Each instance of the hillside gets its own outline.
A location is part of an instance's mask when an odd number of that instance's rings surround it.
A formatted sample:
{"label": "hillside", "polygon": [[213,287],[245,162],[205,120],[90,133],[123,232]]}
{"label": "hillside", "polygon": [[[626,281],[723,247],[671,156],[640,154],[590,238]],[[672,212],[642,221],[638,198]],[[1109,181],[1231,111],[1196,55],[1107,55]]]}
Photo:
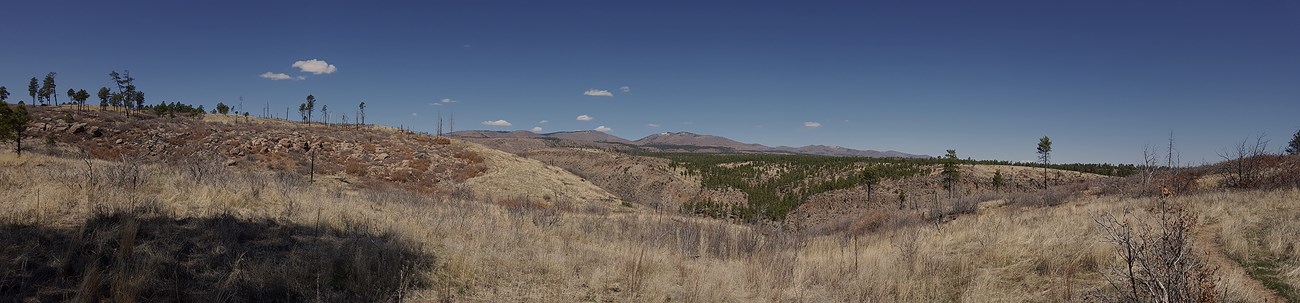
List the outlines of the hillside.
{"label": "hillside", "polygon": [[[540,301],[889,301],[900,302],[981,301],[1074,302],[1116,296],[1108,282],[1121,260],[1091,219],[1099,214],[1123,215],[1134,220],[1154,220],[1156,205],[1187,204],[1206,222],[1195,230],[1196,257],[1218,268],[1213,288],[1225,302],[1261,302],[1283,300],[1250,276],[1269,277],[1271,285],[1300,286],[1294,274],[1300,254],[1292,244],[1300,209],[1300,190],[1198,194],[1170,199],[1132,198],[1072,198],[1069,203],[1029,210],[999,206],[939,223],[908,224],[902,219],[884,229],[861,235],[795,236],[723,221],[667,215],[549,212],[542,208],[439,198],[403,190],[358,189],[342,191],[328,184],[305,182],[306,177],[215,166],[196,176],[193,164],[137,164],[95,160],[87,161],[31,154],[18,158],[0,153],[0,200],[8,202],[0,211],[0,299],[59,301],[68,298],[161,301],[231,298],[248,301]],[[1233,260],[1268,260],[1245,269]]]}
{"label": "hillside", "polygon": [[[1299,156],[1261,156],[1194,168],[1152,170],[1120,178],[1058,169],[1047,169],[1047,188],[1041,188],[1042,168],[958,161],[961,178],[946,195],[939,160],[758,154],[626,153],[603,149],[549,146],[516,155],[461,140],[445,140],[380,126],[330,126],[214,115],[194,119],[35,107],[29,133],[39,138],[22,157],[0,152],[0,252],[0,301],[285,301],[356,302],[389,301],[692,301],[1074,302],[1120,300],[1126,293],[1112,286],[1124,282],[1124,248],[1114,240],[1126,230],[1145,240],[1165,231],[1187,236],[1138,248],[1168,247],[1188,260],[1169,272],[1200,281],[1190,289],[1228,302],[1276,302],[1300,299],[1300,254],[1293,236],[1300,226]],[[882,182],[867,189],[860,174],[867,167],[880,174]],[[1150,190],[1162,184],[1178,190],[1165,198]],[[1003,175],[1003,185],[993,186],[993,174]]]}
{"label": "hillside", "polygon": [[[580,209],[587,203],[596,203],[613,208],[621,203],[609,193],[563,170],[459,140],[437,141],[433,136],[402,131],[385,126],[369,126],[305,124],[280,120],[208,115],[201,118],[181,117],[160,117],[147,113],[136,113],[129,117],[120,112],[104,111],[79,111],[68,109],[37,107],[32,110],[34,124],[29,127],[30,137],[48,138],[56,144],[29,144],[35,148],[70,157],[86,156],[106,160],[151,163],[211,163],[247,169],[308,175],[314,170],[318,179],[359,187],[396,188],[443,195],[461,195],[468,198],[523,199],[546,205],[559,201],[583,204],[571,206]],[[508,179],[501,176],[513,176],[527,179]],[[540,182],[556,182],[544,186]]]}

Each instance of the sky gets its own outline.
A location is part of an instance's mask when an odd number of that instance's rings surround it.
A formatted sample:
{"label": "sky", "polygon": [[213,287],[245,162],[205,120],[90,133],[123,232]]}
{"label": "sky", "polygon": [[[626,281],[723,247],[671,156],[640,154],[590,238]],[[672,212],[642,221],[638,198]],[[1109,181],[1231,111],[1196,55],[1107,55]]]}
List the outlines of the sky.
{"label": "sky", "polygon": [[456,129],[567,131],[598,129],[630,140],[659,132],[686,131],[775,146],[828,145],[935,155],[954,148],[962,158],[1033,161],[1038,137],[1052,137],[1054,162],[1139,163],[1144,145],[1165,145],[1172,131],[1180,159],[1191,164],[1219,161],[1217,154],[1246,138],[1264,134],[1279,151],[1300,125],[1300,3],[1293,1],[473,1],[49,1],[7,2],[0,28],[0,86],[8,86],[12,100],[27,99],[26,81],[56,71],[58,90],[109,87],[109,71],[130,70],[150,104],[175,101],[212,107],[218,102],[238,105],[258,116],[266,107],[278,117],[313,95],[334,114],[353,116],[359,102],[367,102],[367,121],[433,132],[438,114],[455,115]]}

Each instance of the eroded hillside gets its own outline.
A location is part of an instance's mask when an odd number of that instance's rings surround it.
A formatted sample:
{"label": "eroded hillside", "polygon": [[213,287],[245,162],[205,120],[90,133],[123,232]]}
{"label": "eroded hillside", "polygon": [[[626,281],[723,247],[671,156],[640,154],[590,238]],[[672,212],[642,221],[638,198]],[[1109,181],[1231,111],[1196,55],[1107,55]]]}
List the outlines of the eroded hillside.
{"label": "eroded hillside", "polygon": [[622,207],[615,196],[563,170],[470,143],[379,126],[305,124],[281,120],[250,118],[221,115],[207,115],[201,118],[157,116],[138,112],[128,116],[121,112],[38,107],[32,110],[34,121],[29,127],[29,136],[46,141],[28,145],[51,153],[70,156],[85,155],[104,160],[177,163],[210,162],[233,167],[311,175],[313,170],[318,179],[354,186],[385,188],[399,188],[440,195],[460,195],[468,198],[523,200],[534,204],[554,206],[558,200],[575,209],[585,208],[592,202],[600,209]]}

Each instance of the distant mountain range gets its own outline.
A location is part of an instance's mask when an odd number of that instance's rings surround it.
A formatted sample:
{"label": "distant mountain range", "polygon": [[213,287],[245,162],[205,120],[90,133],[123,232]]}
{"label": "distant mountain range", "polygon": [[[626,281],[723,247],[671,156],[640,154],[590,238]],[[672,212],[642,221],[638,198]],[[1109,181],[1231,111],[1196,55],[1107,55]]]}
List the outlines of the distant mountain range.
{"label": "distant mountain range", "polygon": [[812,145],[800,147],[791,147],[785,146],[771,147],[759,144],[745,143],[719,136],[697,134],[688,132],[667,132],[655,134],[633,141],[597,131],[573,131],[538,134],[528,131],[504,131],[471,130],[451,133],[447,135],[472,141],[483,141],[507,139],[527,139],[549,141],[554,145],[575,146],[592,146],[625,150],[634,150],[660,152],[736,153],[789,154],[800,154],[834,156],[880,157],[921,158],[930,156],[911,154],[895,151],[858,150],[838,146]]}

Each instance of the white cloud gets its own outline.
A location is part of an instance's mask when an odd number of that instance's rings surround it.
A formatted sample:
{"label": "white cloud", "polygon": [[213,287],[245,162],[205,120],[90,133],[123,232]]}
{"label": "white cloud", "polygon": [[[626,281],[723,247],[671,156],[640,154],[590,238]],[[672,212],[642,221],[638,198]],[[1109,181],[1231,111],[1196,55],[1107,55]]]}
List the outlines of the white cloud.
{"label": "white cloud", "polygon": [[485,121],[481,122],[482,125],[489,126],[499,126],[506,127],[511,126],[513,125],[509,122],[505,120],[497,120],[495,121]]}
{"label": "white cloud", "polygon": [[613,129],[601,125],[594,129],[596,131],[603,132],[607,132],[612,130]]}
{"label": "white cloud", "polygon": [[623,86],[618,89],[622,92],[625,93],[631,92],[629,91],[631,90],[629,86]]}
{"label": "white cloud", "polygon": [[532,132],[537,133],[541,132],[544,129],[541,127],[533,127],[531,130]]}
{"label": "white cloud", "polygon": [[413,112],[412,111],[411,116],[416,117],[414,116],[418,116],[418,113]]}
{"label": "white cloud", "polygon": [[807,128],[818,128],[822,126],[819,122],[804,122],[803,125]]}
{"label": "white cloud", "polygon": [[611,91],[606,90],[590,89],[583,93],[585,94],[583,95],[590,96],[608,97],[612,97],[614,96]]}
{"label": "white cloud", "polygon": [[545,124],[549,122],[548,120],[542,120],[538,123],[541,124]]}
{"label": "white cloud", "polygon": [[581,121],[590,121],[594,119],[595,118],[587,115],[581,115],[577,117],[576,116],[576,120]]}
{"label": "white cloud", "polygon": [[445,98],[439,101],[439,102],[443,104],[458,103],[459,101],[447,98]]}
{"label": "white cloud", "polygon": [[649,127],[656,128],[657,128],[661,126],[661,125],[653,123],[650,123],[646,125]]}
{"label": "white cloud", "polygon": [[274,80],[303,80],[306,78],[301,76],[293,77],[283,73],[278,73],[266,72],[266,73],[259,75],[259,77]]}
{"label": "white cloud", "polygon": [[292,68],[297,68],[304,72],[312,73],[317,75],[324,74],[332,74],[337,70],[336,66],[329,64],[326,61],[315,59],[303,61],[297,61],[292,64]]}

